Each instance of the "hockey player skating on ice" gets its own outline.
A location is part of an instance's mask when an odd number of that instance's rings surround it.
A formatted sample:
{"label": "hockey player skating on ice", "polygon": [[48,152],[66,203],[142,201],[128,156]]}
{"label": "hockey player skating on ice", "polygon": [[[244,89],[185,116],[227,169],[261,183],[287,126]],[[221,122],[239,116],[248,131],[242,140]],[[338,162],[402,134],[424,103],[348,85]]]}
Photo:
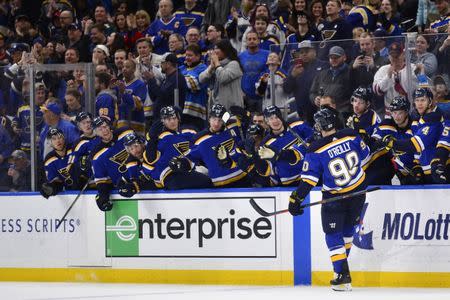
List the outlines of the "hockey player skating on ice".
{"label": "hockey player skating on ice", "polygon": [[44,164],[47,181],[43,183],[40,192],[43,197],[47,198],[56,195],[64,189],[75,189],[76,187],[69,165],[69,160],[72,150],[70,146],[66,144],[65,138],[63,133],[60,129],[54,128],[50,128],[47,134],[47,139],[50,140],[53,150],[47,155],[44,161]]}
{"label": "hockey player skating on ice", "polygon": [[[314,116],[314,120],[321,132],[323,138],[312,143],[305,156],[300,182],[297,189],[291,195],[289,201],[289,212],[294,216],[304,214],[300,206],[310,191],[322,178],[323,182],[322,191],[324,200],[337,195],[343,195],[365,189],[366,185],[363,167],[369,159],[369,150],[356,131],[349,129],[339,131],[335,129],[337,118],[334,112],[327,108],[318,111]],[[326,243],[329,250],[335,276],[330,282],[332,290],[345,291],[351,290],[351,278],[347,259],[351,248],[355,227],[358,223],[360,215],[365,199],[365,194],[339,201],[323,204],[321,209],[322,227],[325,234]]]}

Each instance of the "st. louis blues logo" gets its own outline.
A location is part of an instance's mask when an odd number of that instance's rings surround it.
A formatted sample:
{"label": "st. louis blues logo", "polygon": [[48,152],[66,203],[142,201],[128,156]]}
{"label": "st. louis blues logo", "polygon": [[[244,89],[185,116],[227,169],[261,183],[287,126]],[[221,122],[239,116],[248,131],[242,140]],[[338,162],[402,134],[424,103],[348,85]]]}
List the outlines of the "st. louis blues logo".
{"label": "st. louis blues logo", "polygon": [[373,241],[372,234],[373,236],[373,231],[367,232],[369,233],[364,233],[364,218],[368,204],[369,203],[365,203],[361,212],[360,220],[359,223],[356,228],[353,239],[353,245],[361,249],[371,250],[375,249],[373,247]]}

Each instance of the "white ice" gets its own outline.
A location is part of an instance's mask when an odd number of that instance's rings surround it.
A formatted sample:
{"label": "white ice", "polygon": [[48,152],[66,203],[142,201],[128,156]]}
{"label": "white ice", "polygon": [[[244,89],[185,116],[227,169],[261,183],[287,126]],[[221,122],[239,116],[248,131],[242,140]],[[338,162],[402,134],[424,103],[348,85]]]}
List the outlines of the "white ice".
{"label": "white ice", "polygon": [[334,300],[347,299],[370,300],[368,299],[385,300],[389,299],[396,300],[442,300],[450,300],[450,289],[422,288],[354,288],[352,292],[334,292],[326,287],[313,287],[307,286],[285,287],[250,286],[214,286],[192,285],[162,285],[140,284],[108,284],[86,283],[52,283],[30,282],[0,282],[0,299],[5,300],[73,300],[77,299],[86,300],[102,299],[107,300],[175,299],[192,300],[201,300],[205,299],[212,300],[236,300],[240,299],[251,300],[291,300],[330,299]]}

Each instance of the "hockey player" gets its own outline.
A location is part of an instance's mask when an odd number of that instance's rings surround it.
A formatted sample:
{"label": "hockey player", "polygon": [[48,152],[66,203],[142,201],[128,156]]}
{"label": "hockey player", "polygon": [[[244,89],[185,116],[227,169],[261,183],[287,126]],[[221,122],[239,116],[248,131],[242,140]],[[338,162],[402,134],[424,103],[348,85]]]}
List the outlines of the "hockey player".
{"label": "hockey player", "polygon": [[450,149],[450,120],[445,120],[444,124],[444,128],[441,136],[437,144],[436,149],[435,158],[431,162],[431,169],[433,181],[436,183],[442,184],[449,183],[450,179],[450,161],[449,157]]}
{"label": "hockey player", "polygon": [[410,152],[416,154],[423,173],[419,172],[414,173],[416,177],[421,178],[422,176],[424,183],[434,183],[433,179],[431,175],[431,167],[430,163],[435,156],[436,148],[437,143],[442,133],[443,127],[443,117],[441,111],[433,104],[433,95],[430,88],[420,88],[416,89],[413,95],[415,108],[419,116],[419,120],[412,123],[414,137],[407,139],[396,140],[394,136],[390,135],[384,137],[383,142],[387,150],[393,149],[396,151]]}
{"label": "hockey player", "polygon": [[[304,214],[300,206],[309,192],[322,178],[323,182],[322,190],[323,200],[336,195],[342,195],[364,189],[366,187],[364,167],[369,158],[369,150],[364,142],[354,130],[346,129],[337,132],[335,128],[337,116],[330,110],[326,108],[320,110],[314,115],[314,119],[321,131],[323,138],[312,143],[305,156],[300,182],[297,189],[291,195],[289,201],[289,211],[294,216]],[[352,243],[355,226],[358,222],[365,199],[365,194],[340,201],[323,204],[321,210],[322,226],[329,251],[335,274],[334,278],[330,282],[333,290],[344,291],[351,290],[351,278],[347,259]]]}
{"label": "hockey player", "polygon": [[[149,135],[149,140],[145,155],[146,165],[144,165],[144,172],[152,177],[156,185],[169,190],[191,188],[204,188],[211,187],[211,181],[207,176],[196,171],[192,170],[194,164],[186,157],[190,150],[190,145],[196,133],[194,130],[188,129],[180,130],[180,115],[173,106],[166,106],[161,109],[160,114],[163,126],[161,130],[155,129],[156,125],[152,126]],[[151,169],[147,166],[150,165]]]}
{"label": "hockey player", "polygon": [[70,162],[74,171],[76,178],[80,179],[80,183],[79,186],[82,187],[84,182],[88,180],[92,179],[91,158],[92,160],[91,154],[92,150],[101,142],[100,138],[95,135],[92,125],[93,119],[91,114],[87,112],[80,112],[76,117],[75,121],[80,132],[81,132],[80,139],[76,142],[71,155]]}
{"label": "hockey player", "polygon": [[264,116],[270,128],[270,134],[267,135],[262,142],[262,146],[258,150],[258,154],[255,158],[255,164],[257,171],[261,176],[270,177],[272,185],[277,185],[286,186],[297,185],[300,178],[300,174],[302,167],[304,155],[306,151],[306,145],[304,141],[312,137],[313,131],[307,124],[302,121],[298,121],[288,125],[284,120],[282,116],[281,111],[277,106],[272,105],[264,108]]}
{"label": "hockey player", "polygon": [[64,189],[74,189],[76,186],[69,165],[69,158],[72,151],[69,145],[66,144],[65,138],[63,133],[60,129],[54,128],[50,128],[47,134],[47,139],[50,140],[53,150],[45,157],[44,164],[47,182],[43,183],[40,192],[43,197],[47,198],[56,195]]}
{"label": "hockey player", "polygon": [[113,187],[117,186],[123,175],[127,172],[126,163],[128,155],[123,143],[123,138],[128,134],[134,132],[124,127],[113,131],[110,121],[104,117],[96,117],[93,122],[94,129],[97,136],[100,137],[101,141],[97,147],[92,151],[92,166],[96,185],[98,192],[96,196],[96,202],[100,210],[105,211],[112,210],[113,204],[110,198],[110,193]]}
{"label": "hockey player", "polygon": [[237,123],[234,123],[227,126],[222,118],[226,112],[225,106],[216,103],[211,109],[209,116],[209,127],[200,133],[195,137],[195,141],[191,151],[187,156],[191,160],[196,163],[202,163],[208,169],[208,173],[214,187],[247,187],[251,185],[248,177],[248,170],[242,170],[237,166],[237,162],[242,155],[237,149],[236,146],[241,139]]}
{"label": "hockey player", "polygon": [[103,116],[108,118],[112,125],[118,120],[117,97],[114,91],[110,89],[111,75],[107,73],[103,72],[97,72],[95,75],[95,83],[96,99],[95,104],[96,116]]}
{"label": "hockey player", "polygon": [[[397,139],[410,139],[413,135],[411,127],[412,119],[409,114],[410,106],[410,102],[403,96],[395,96],[389,107],[391,118],[387,118],[380,123],[375,129],[372,137],[375,141],[369,145],[372,151],[370,166],[366,171],[369,177],[370,170],[373,170],[379,176],[383,178],[388,177],[390,171],[390,158],[392,153],[395,165],[396,163],[396,173],[402,185],[414,184],[418,184],[414,175],[413,171],[416,167],[420,169],[420,166],[414,163],[414,153],[409,152],[390,153],[379,143],[385,136],[392,135]],[[383,163],[379,163],[379,161],[384,161]]]}
{"label": "hockey player", "polygon": [[[123,142],[125,149],[129,155],[126,165],[127,169],[127,174],[123,176],[121,182],[120,180],[118,191],[121,196],[129,198],[138,193],[143,189],[155,189],[156,187],[152,179],[143,172],[144,157],[144,153],[146,145],[146,139],[135,133],[128,133],[125,137]],[[151,165],[146,168],[153,169]]]}

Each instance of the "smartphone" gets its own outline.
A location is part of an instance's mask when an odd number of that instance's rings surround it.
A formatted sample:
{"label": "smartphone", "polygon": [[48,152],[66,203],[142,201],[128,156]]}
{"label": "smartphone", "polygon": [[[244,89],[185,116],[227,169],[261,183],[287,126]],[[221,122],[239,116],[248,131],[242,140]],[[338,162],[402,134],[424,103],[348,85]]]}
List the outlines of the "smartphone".
{"label": "smartphone", "polygon": [[294,65],[297,66],[303,66],[303,60],[301,58],[297,58],[295,59],[294,60]]}

